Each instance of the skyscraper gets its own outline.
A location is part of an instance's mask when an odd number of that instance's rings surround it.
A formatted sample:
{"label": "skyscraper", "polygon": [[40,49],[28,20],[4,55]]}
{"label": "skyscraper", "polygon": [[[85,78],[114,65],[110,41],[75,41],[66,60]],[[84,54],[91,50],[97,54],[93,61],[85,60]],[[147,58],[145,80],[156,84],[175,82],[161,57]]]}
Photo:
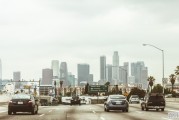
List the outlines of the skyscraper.
{"label": "skyscraper", "polygon": [[112,82],[112,65],[108,64],[106,67],[106,78],[108,82],[110,82],[111,85],[115,84]]}
{"label": "skyscraper", "polygon": [[67,86],[71,84],[69,82],[68,79],[68,74],[67,63],[65,62],[61,62],[60,69],[60,81],[63,81],[63,86]]}
{"label": "skyscraper", "polygon": [[13,72],[13,81],[18,81],[20,82],[15,82],[15,87],[16,89],[20,89],[21,83],[20,84],[21,76],[21,72],[19,71],[15,71],[17,72]]}
{"label": "skyscraper", "polygon": [[53,77],[54,79],[58,79],[60,77],[59,73],[60,73],[59,65],[59,61],[57,60],[52,60],[51,64],[51,68],[53,71]]}
{"label": "skyscraper", "polygon": [[41,85],[52,85],[53,75],[53,70],[48,68],[44,69],[42,71],[42,78]]}
{"label": "skyscraper", "polygon": [[104,56],[100,56],[100,80],[104,80],[106,83],[106,57]]}
{"label": "skyscraper", "polygon": [[93,74],[89,74],[88,79],[89,86],[90,85],[94,84],[93,83]]}
{"label": "skyscraper", "polygon": [[78,64],[77,68],[78,80],[78,86],[80,86],[80,83],[84,82],[88,82],[89,76],[90,69],[89,71],[89,65],[87,64]]}
{"label": "skyscraper", "polygon": [[114,85],[117,85],[119,80],[119,56],[117,51],[114,51],[113,57],[113,61],[112,72],[112,80],[114,81]]}
{"label": "skyscraper", "polygon": [[142,85],[142,86],[145,90],[147,87],[147,83],[148,71],[147,66],[146,68],[143,61],[139,61],[135,63],[131,63],[131,75],[135,77],[135,83],[138,87],[138,85]]}

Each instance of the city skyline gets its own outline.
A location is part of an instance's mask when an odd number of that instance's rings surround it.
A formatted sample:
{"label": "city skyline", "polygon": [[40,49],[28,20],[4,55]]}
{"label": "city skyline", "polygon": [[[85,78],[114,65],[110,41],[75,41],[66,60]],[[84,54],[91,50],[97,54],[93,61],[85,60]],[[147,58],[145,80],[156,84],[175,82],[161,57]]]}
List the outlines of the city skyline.
{"label": "city skyline", "polygon": [[90,1],[84,0],[84,2],[78,1],[65,1],[59,0],[54,2],[49,0],[44,1],[40,0],[38,1],[34,0],[30,1],[19,0],[15,1],[0,1],[0,34],[0,56],[2,63],[2,79],[13,78],[12,73],[15,71],[21,71],[21,75],[25,79],[39,79],[42,75],[42,69],[51,67],[51,60],[67,61],[69,70],[77,77],[77,64],[82,63],[86,63],[90,64],[90,70],[94,77],[94,81],[98,81],[100,79],[99,72],[99,56],[104,55],[106,56],[106,64],[112,64],[112,53],[117,50],[120,57],[120,65],[125,62],[130,62],[144,61],[146,66],[148,67],[148,75],[151,75],[155,77],[157,83],[161,83],[162,75],[162,52],[149,46],[144,46],[141,44],[151,44],[163,50],[164,50],[165,66],[164,77],[168,78],[170,74],[172,74],[178,65],[179,57],[177,57],[179,49],[178,44],[179,35],[178,8],[179,1],[175,0],[171,1],[165,1],[161,0],[155,1],[125,1],[121,0],[115,1],[105,1],[101,0],[97,1],[93,0]]}

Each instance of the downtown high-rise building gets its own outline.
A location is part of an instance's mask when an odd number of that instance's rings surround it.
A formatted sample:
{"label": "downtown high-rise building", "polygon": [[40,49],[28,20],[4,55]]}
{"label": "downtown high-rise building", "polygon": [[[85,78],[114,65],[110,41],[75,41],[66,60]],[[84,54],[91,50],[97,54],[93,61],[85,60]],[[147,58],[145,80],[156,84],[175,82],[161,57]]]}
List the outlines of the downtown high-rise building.
{"label": "downtown high-rise building", "polygon": [[119,67],[119,80],[118,84],[121,84],[126,86],[127,84],[128,86],[128,82],[129,70],[129,63],[128,62],[124,62],[124,65]]}
{"label": "downtown high-rise building", "polygon": [[76,78],[75,80],[75,75],[73,75],[73,74],[69,72],[68,75],[69,86],[75,87],[76,85],[75,86],[75,82]]}
{"label": "downtown high-rise building", "polygon": [[109,81],[111,85],[112,83],[112,65],[111,64],[107,64],[106,67],[106,77],[108,83]]}
{"label": "downtown high-rise building", "polygon": [[42,71],[42,78],[41,85],[50,85],[48,86],[52,85],[53,81],[53,70],[48,68],[44,69]]}
{"label": "downtown high-rise building", "polygon": [[20,71],[17,71],[13,72],[13,81],[16,81],[14,82],[15,86],[15,89],[20,89],[21,85],[21,81],[20,83],[21,79],[21,72]]}
{"label": "downtown high-rise building", "polygon": [[59,61],[57,60],[52,60],[51,64],[51,68],[53,71],[53,86],[55,81],[56,83],[56,85],[59,86],[60,84],[59,85],[60,81],[60,74]]}
{"label": "downtown high-rise building", "polygon": [[53,71],[53,77],[54,79],[58,79],[60,76],[59,62],[58,60],[52,60],[51,64],[51,68]]}
{"label": "downtown high-rise building", "polygon": [[106,82],[106,56],[100,56],[100,80],[104,80],[102,81]]}
{"label": "downtown high-rise building", "polygon": [[117,85],[119,80],[119,56],[117,51],[114,51],[113,58],[112,71],[112,75],[113,85]]}
{"label": "downtown high-rise building", "polygon": [[135,83],[134,84],[138,85],[136,86],[140,86],[144,89],[147,89],[147,84],[148,70],[146,66],[145,68],[145,65],[143,61],[139,61],[135,63],[131,63],[131,76],[134,76],[135,78]]}
{"label": "downtown high-rise building", "polygon": [[81,86],[83,82],[84,84],[86,82],[87,83],[89,78],[90,68],[89,64],[78,64],[77,67],[78,83],[78,86]]}
{"label": "downtown high-rise building", "polygon": [[60,67],[60,81],[63,81],[63,86],[69,86],[70,84],[68,80],[68,72],[67,63],[65,62],[61,62]]}

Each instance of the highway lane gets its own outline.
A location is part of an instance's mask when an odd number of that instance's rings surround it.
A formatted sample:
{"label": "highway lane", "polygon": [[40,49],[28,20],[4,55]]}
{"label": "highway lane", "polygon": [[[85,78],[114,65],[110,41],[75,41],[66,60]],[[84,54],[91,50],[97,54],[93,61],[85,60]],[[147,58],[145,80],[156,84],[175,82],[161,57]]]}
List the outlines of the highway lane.
{"label": "highway lane", "polygon": [[17,115],[7,115],[7,105],[1,105],[0,108],[0,120],[2,119],[3,120],[120,120],[118,119],[125,120],[152,120],[150,119],[157,120],[172,120],[168,118],[168,113],[171,112],[179,112],[179,107],[178,105],[179,103],[167,102],[167,104],[166,108],[164,112],[160,111],[152,110],[146,111],[142,111],[140,107],[140,104],[130,104],[129,111],[130,112],[115,111],[105,112],[103,106],[103,104],[84,105],[78,106],[80,105],[75,105],[71,106],[69,105],[49,106],[40,106],[39,109],[39,113],[36,115],[32,115],[29,113],[17,113]]}

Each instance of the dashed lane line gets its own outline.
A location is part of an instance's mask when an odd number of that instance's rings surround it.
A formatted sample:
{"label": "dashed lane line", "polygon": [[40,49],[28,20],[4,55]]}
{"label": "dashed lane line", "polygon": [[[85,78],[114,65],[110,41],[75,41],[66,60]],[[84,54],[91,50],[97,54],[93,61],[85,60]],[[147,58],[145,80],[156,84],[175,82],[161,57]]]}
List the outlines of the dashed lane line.
{"label": "dashed lane line", "polygon": [[100,118],[101,120],[105,120],[105,118],[101,117]]}
{"label": "dashed lane line", "polygon": [[167,120],[173,120],[168,118],[163,117],[161,118]]}
{"label": "dashed lane line", "polygon": [[95,111],[91,111],[95,114],[97,113]]}
{"label": "dashed lane line", "polygon": [[8,111],[6,110],[4,111],[0,111],[0,113],[3,113]]}
{"label": "dashed lane line", "polygon": [[41,117],[45,115],[46,114],[43,114],[39,115],[39,117]]}

